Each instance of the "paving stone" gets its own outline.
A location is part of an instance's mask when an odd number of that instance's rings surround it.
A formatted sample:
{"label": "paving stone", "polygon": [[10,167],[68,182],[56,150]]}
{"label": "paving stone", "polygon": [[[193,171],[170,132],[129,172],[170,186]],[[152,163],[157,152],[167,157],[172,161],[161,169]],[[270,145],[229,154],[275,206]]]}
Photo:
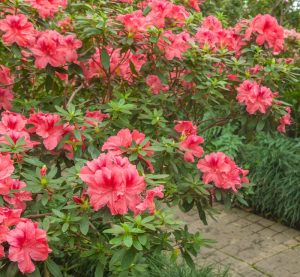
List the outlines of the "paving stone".
{"label": "paving stone", "polygon": [[258,221],[257,222],[257,223],[265,227],[270,227],[270,226],[275,224],[274,221],[269,220],[264,218],[262,218]]}
{"label": "paving stone", "polygon": [[289,250],[284,251],[265,259],[257,263],[255,266],[264,272],[268,273],[273,276],[276,277],[289,276],[297,276],[294,274],[300,273],[300,269],[299,256],[297,256],[297,251],[291,249],[287,249]]}
{"label": "paving stone", "polygon": [[283,232],[282,233],[287,236],[291,238],[295,238],[295,237],[299,236],[299,231],[298,231],[294,229],[290,228],[288,229]]}
{"label": "paving stone", "polygon": [[272,230],[268,228],[266,228],[258,232],[258,233],[260,236],[270,238],[276,235],[277,233],[277,232]]}
{"label": "paving stone", "polygon": [[274,224],[269,227],[269,228],[274,231],[278,232],[282,232],[289,229],[287,226],[277,223]]}
{"label": "paving stone", "polygon": [[244,271],[241,271],[239,274],[244,277],[263,277],[267,276],[263,273],[253,268],[250,268]]}
{"label": "paving stone", "polygon": [[250,214],[249,212],[249,215],[245,218],[248,220],[252,222],[256,222],[260,220],[262,218],[259,216],[254,214]]}
{"label": "paving stone", "polygon": [[202,249],[201,254],[194,260],[199,264],[215,264],[220,265],[224,268],[230,266],[232,277],[236,276],[241,277],[300,277],[300,232],[250,213],[237,209],[226,210],[220,205],[214,206],[221,213],[216,216],[217,222],[211,219],[208,219],[210,225],[206,226],[200,221],[196,212],[192,211],[187,215],[181,212],[176,213],[176,217],[188,223],[190,231],[195,232],[199,231],[203,233],[203,236],[217,241],[210,249]]}
{"label": "paving stone", "polygon": [[253,223],[250,224],[250,225],[243,227],[249,231],[253,232],[255,233],[260,231],[264,229],[265,229],[265,227],[261,225]]}

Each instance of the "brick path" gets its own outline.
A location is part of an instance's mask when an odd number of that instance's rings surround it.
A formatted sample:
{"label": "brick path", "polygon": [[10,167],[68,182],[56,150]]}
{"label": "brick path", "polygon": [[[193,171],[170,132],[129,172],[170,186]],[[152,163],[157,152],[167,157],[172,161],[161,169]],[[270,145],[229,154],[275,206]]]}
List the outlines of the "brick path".
{"label": "brick path", "polygon": [[184,219],[192,232],[199,231],[203,233],[204,237],[213,239],[218,241],[211,249],[206,248],[202,250],[198,258],[199,264],[213,264],[230,267],[230,272],[233,277],[260,277],[264,276],[281,277],[300,277],[300,232],[277,223],[238,209],[232,209],[226,212],[222,206],[217,205],[216,207],[221,213],[216,216],[217,222],[210,219],[207,226],[204,226],[199,220],[195,211],[185,215],[179,215],[180,219]]}

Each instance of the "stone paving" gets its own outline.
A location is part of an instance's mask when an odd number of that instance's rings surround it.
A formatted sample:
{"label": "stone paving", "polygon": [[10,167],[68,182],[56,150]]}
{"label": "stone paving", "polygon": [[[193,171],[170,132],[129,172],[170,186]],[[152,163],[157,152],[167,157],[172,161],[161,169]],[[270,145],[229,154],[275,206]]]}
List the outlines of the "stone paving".
{"label": "stone paving", "polygon": [[216,264],[219,266],[229,267],[231,276],[256,277],[270,276],[271,277],[300,277],[300,232],[298,231],[248,212],[234,208],[228,211],[224,209],[220,204],[215,207],[221,212],[216,216],[217,222],[211,219],[205,227],[197,218],[197,212],[194,211],[184,215],[179,215],[180,219],[184,219],[188,224],[190,231],[194,232],[198,231],[202,232],[205,238],[213,239],[217,241],[212,248],[208,248],[202,249],[197,261],[200,264]]}

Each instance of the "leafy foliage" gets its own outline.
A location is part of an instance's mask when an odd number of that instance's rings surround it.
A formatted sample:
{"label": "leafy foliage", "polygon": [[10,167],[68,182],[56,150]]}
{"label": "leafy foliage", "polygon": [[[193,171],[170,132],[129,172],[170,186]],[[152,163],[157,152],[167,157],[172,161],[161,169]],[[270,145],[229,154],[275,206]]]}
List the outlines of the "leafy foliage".
{"label": "leafy foliage", "polygon": [[251,179],[256,185],[255,192],[252,198],[252,203],[256,210],[268,216],[274,217],[292,226],[300,226],[300,174],[299,170],[300,164],[300,138],[288,138],[280,135],[272,134],[268,134],[260,133],[252,144],[244,145],[243,150],[244,159],[251,168],[256,169],[251,172]]}

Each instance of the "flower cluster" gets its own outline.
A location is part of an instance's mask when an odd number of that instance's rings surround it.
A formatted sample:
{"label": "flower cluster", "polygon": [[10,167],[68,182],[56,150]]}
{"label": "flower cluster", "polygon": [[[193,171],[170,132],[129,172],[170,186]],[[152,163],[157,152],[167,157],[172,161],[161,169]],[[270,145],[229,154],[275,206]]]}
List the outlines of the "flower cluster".
{"label": "flower cluster", "polygon": [[129,129],[123,129],[118,132],[116,136],[112,136],[108,138],[108,140],[104,143],[102,147],[102,151],[108,150],[109,153],[113,155],[119,155],[125,153],[136,153],[139,159],[143,160],[148,166],[153,173],[154,169],[152,164],[146,157],[153,156],[154,152],[146,149],[150,146],[150,142],[145,139],[145,134],[139,132],[139,131],[135,130],[131,133]]}
{"label": "flower cluster", "polygon": [[202,147],[198,145],[204,143],[204,141],[203,137],[197,135],[197,126],[193,125],[193,122],[189,121],[176,121],[177,124],[176,124],[174,128],[176,132],[180,133],[181,135],[179,147],[184,153],[184,160],[188,162],[194,162],[194,157],[200,158],[203,155],[204,151]]}
{"label": "flower cluster", "polygon": [[286,125],[290,125],[292,124],[291,117],[291,113],[292,111],[290,107],[287,107],[286,110],[286,114],[282,116],[279,120],[279,124],[280,123],[278,127],[277,126],[277,130],[281,133],[285,133],[286,131]]}
{"label": "flower cluster", "polygon": [[4,32],[2,38],[3,42],[10,46],[15,43],[22,47],[26,48],[27,52],[23,52],[24,57],[30,57],[32,54],[35,59],[35,66],[38,68],[45,68],[48,64],[54,67],[64,66],[68,62],[77,62],[78,57],[77,53],[77,49],[82,47],[82,42],[76,38],[74,34],[64,36],[57,32],[52,30],[40,31],[35,30],[33,24],[28,21],[27,17],[23,14],[18,14],[14,15],[7,15],[4,19],[0,20],[0,30]]}
{"label": "flower cluster", "polygon": [[256,35],[256,42],[258,45],[262,45],[266,42],[268,47],[273,48],[274,53],[278,53],[282,51],[284,43],[284,29],[280,26],[275,18],[268,14],[264,15],[257,15],[251,22],[246,32],[246,39],[250,39],[251,35],[254,34]]}
{"label": "flower cluster", "polygon": [[40,17],[44,19],[48,17],[52,17],[58,12],[60,8],[66,8],[67,4],[68,4],[67,0],[24,0],[29,4],[30,4],[33,8],[37,10]]}
{"label": "flower cluster", "polygon": [[[33,261],[45,261],[48,257],[48,255],[51,251],[48,245],[48,240],[45,231],[39,228],[37,224],[26,218],[21,218],[21,210],[5,208],[0,207],[0,257],[5,257],[6,255],[3,247],[1,243],[7,242],[9,246],[8,253],[8,259],[13,262],[17,262],[19,269],[23,274],[27,273],[31,273],[35,271],[35,266]],[[14,226],[16,227],[13,229],[9,229]]]}
{"label": "flower cluster", "polygon": [[244,170],[238,167],[232,159],[221,152],[215,152],[217,153],[212,153],[206,156],[198,162],[197,166],[199,170],[203,173],[202,179],[205,184],[209,184],[211,182],[218,188],[228,190],[226,189],[231,189],[234,191],[242,187],[242,183],[248,183],[248,180],[246,176],[248,174],[248,170]]}
{"label": "flower cluster", "polygon": [[[14,170],[13,162],[10,158],[9,154],[0,154],[0,193],[7,205],[11,205],[13,209],[4,207],[0,207],[0,258],[6,256],[2,243],[6,242],[9,244],[8,259],[14,262],[17,262],[19,268],[22,273],[30,273],[34,271],[35,267],[31,260],[42,261],[46,260],[50,252],[45,231],[38,228],[37,224],[25,218],[20,218],[22,211],[26,209],[25,201],[29,201],[32,200],[31,191],[22,190],[27,186],[24,182],[10,178]],[[16,227],[10,230],[14,225]]]}
{"label": "flower cluster", "polygon": [[90,198],[90,202],[93,208],[97,211],[106,206],[109,208],[112,215],[125,214],[130,210],[137,214],[143,212],[148,209],[150,213],[154,213],[155,205],[153,201],[154,196],[163,197],[162,186],[146,192],[146,196],[143,201],[141,194],[146,190],[146,184],[143,176],[140,176],[135,166],[129,162],[128,158],[109,154],[101,154],[98,159],[88,162],[86,166],[81,169],[80,173],[80,177],[88,186],[87,193]]}
{"label": "flower cluster", "polygon": [[239,103],[243,103],[246,105],[246,109],[249,114],[255,114],[258,110],[262,113],[266,113],[267,108],[269,108],[272,104],[274,96],[274,93],[268,88],[264,86],[260,86],[260,85],[253,81],[246,80],[237,88],[237,92],[238,92],[236,99],[237,99]]}

